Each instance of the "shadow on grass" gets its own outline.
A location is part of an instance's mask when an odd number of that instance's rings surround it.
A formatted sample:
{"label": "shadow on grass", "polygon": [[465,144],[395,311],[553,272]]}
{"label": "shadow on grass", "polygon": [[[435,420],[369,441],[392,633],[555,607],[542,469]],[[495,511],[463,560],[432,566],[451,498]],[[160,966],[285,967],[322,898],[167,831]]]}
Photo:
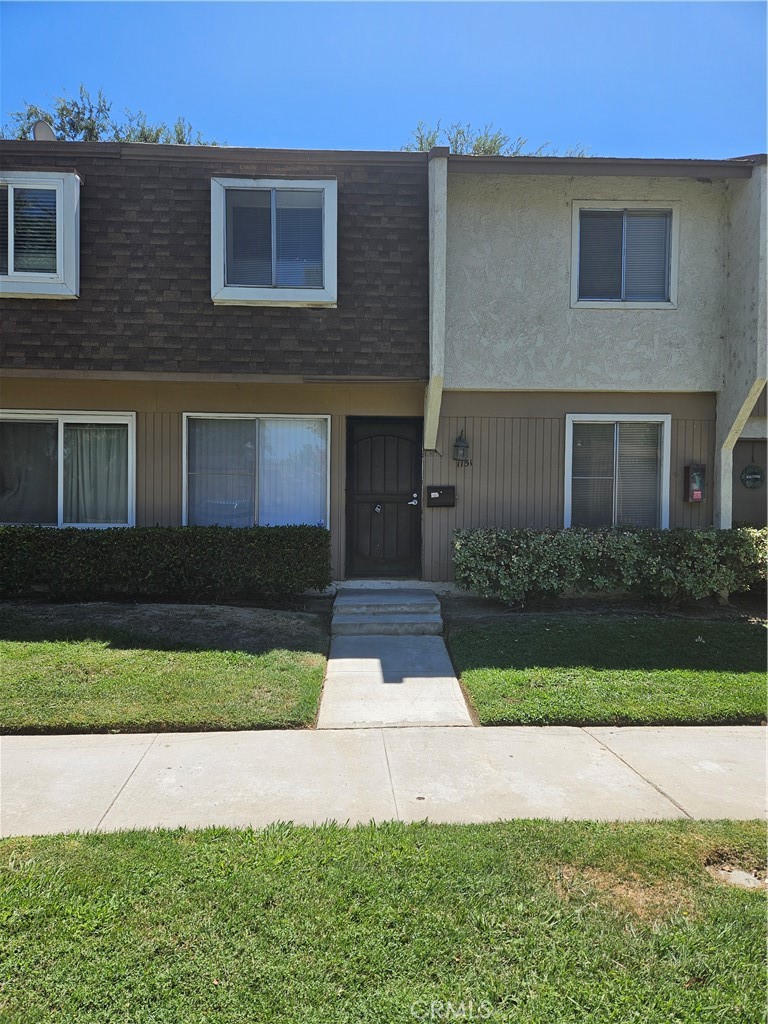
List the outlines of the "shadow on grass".
{"label": "shadow on grass", "polygon": [[[65,606],[48,605],[44,611],[34,606],[0,608],[0,641],[68,643],[87,642],[103,643],[116,650],[133,650],[199,652],[227,652],[257,655],[279,650],[320,654],[327,657],[330,641],[327,630],[319,617],[302,617],[281,611],[216,608],[212,614],[209,606],[179,605],[138,608],[148,614],[137,618],[147,620],[122,628],[113,623],[114,614],[104,614],[87,605]],[[138,606],[126,606],[125,617],[130,621]]]}
{"label": "shadow on grass", "polygon": [[762,623],[689,620],[678,618],[584,619],[576,621],[569,615],[567,622],[560,619],[520,620],[458,630],[449,636],[449,645],[454,662],[461,672],[474,669],[587,668],[598,670],[665,670],[723,672],[766,672],[766,629]]}

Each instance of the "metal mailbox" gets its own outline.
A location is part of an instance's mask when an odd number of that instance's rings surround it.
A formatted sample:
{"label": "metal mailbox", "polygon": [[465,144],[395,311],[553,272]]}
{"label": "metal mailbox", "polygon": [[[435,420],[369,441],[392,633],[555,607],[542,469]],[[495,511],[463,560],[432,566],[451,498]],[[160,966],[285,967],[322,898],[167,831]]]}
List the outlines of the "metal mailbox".
{"label": "metal mailbox", "polygon": [[427,507],[455,507],[455,486],[451,485],[426,485],[426,503]]}

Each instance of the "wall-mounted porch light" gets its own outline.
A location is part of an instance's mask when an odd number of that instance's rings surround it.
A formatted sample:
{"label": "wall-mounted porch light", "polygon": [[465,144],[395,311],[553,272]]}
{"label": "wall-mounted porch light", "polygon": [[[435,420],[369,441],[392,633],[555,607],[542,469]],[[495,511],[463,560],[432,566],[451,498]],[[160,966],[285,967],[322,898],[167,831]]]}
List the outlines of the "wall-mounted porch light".
{"label": "wall-mounted porch light", "polygon": [[460,434],[456,439],[453,446],[453,459],[458,463],[469,463],[470,443],[466,440],[463,429]]}

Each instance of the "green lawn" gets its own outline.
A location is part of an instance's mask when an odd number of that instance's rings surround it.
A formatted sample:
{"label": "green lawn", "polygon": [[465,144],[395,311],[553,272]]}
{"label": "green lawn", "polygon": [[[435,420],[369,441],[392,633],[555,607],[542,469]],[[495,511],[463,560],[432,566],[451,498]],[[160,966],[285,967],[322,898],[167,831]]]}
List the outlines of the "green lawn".
{"label": "green lawn", "polygon": [[545,615],[520,615],[503,623],[460,630],[450,635],[449,647],[458,672],[483,724],[665,724],[758,723],[766,718],[766,632],[762,623],[661,617]]}
{"label": "green lawn", "polygon": [[[309,829],[280,825],[261,831],[143,832],[12,839],[0,843],[0,914],[2,919],[0,1014],[10,1024],[59,1022],[133,1024],[402,1024],[416,1020],[469,1019],[530,1024],[702,1024],[764,1021],[764,892],[737,889],[712,880],[705,863],[726,861],[753,871],[763,860],[764,828],[760,823],[675,822],[652,824],[518,822],[480,826],[390,825]],[[435,1016],[432,1003],[444,1014],[464,1003],[465,1017]]]}
{"label": "green lawn", "polygon": [[312,725],[318,707],[327,652],[327,636],[314,616],[259,610],[156,605],[144,606],[81,605],[77,606],[4,606],[0,611],[0,732],[58,731],[135,731],[159,729],[237,729]]}

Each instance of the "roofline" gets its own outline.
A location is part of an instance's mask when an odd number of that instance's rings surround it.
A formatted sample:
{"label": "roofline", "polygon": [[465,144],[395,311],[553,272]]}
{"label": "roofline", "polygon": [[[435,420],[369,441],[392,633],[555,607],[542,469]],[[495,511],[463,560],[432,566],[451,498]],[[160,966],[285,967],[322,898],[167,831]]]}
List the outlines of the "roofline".
{"label": "roofline", "polygon": [[424,163],[436,157],[447,157],[449,171],[453,173],[583,176],[639,176],[713,178],[750,178],[754,166],[765,166],[768,159],[764,153],[722,160],[545,156],[482,156],[450,154],[447,147],[434,147],[430,152],[353,150],[316,150],[107,142],[43,142],[31,140],[0,140],[0,154],[20,157],[35,154],[73,158],[77,155],[97,156],[102,159],[216,160],[220,162],[279,162],[299,165],[323,163],[339,164]]}
{"label": "roofline", "polygon": [[452,155],[448,156],[448,171],[454,173],[540,175],[597,176],[642,176],[708,178],[751,178],[753,166],[767,163],[765,153],[752,156],[722,160],[591,157],[522,156],[514,157],[492,156]]}
{"label": "roofline", "polygon": [[428,153],[405,151],[267,149],[262,148],[107,142],[43,142],[31,140],[0,140],[0,153],[13,156],[28,156],[32,153],[74,159],[77,155],[96,156],[103,159],[128,159],[207,160],[214,159],[222,163],[250,161],[294,163],[299,165],[318,163],[358,164],[401,163],[427,163]]}

